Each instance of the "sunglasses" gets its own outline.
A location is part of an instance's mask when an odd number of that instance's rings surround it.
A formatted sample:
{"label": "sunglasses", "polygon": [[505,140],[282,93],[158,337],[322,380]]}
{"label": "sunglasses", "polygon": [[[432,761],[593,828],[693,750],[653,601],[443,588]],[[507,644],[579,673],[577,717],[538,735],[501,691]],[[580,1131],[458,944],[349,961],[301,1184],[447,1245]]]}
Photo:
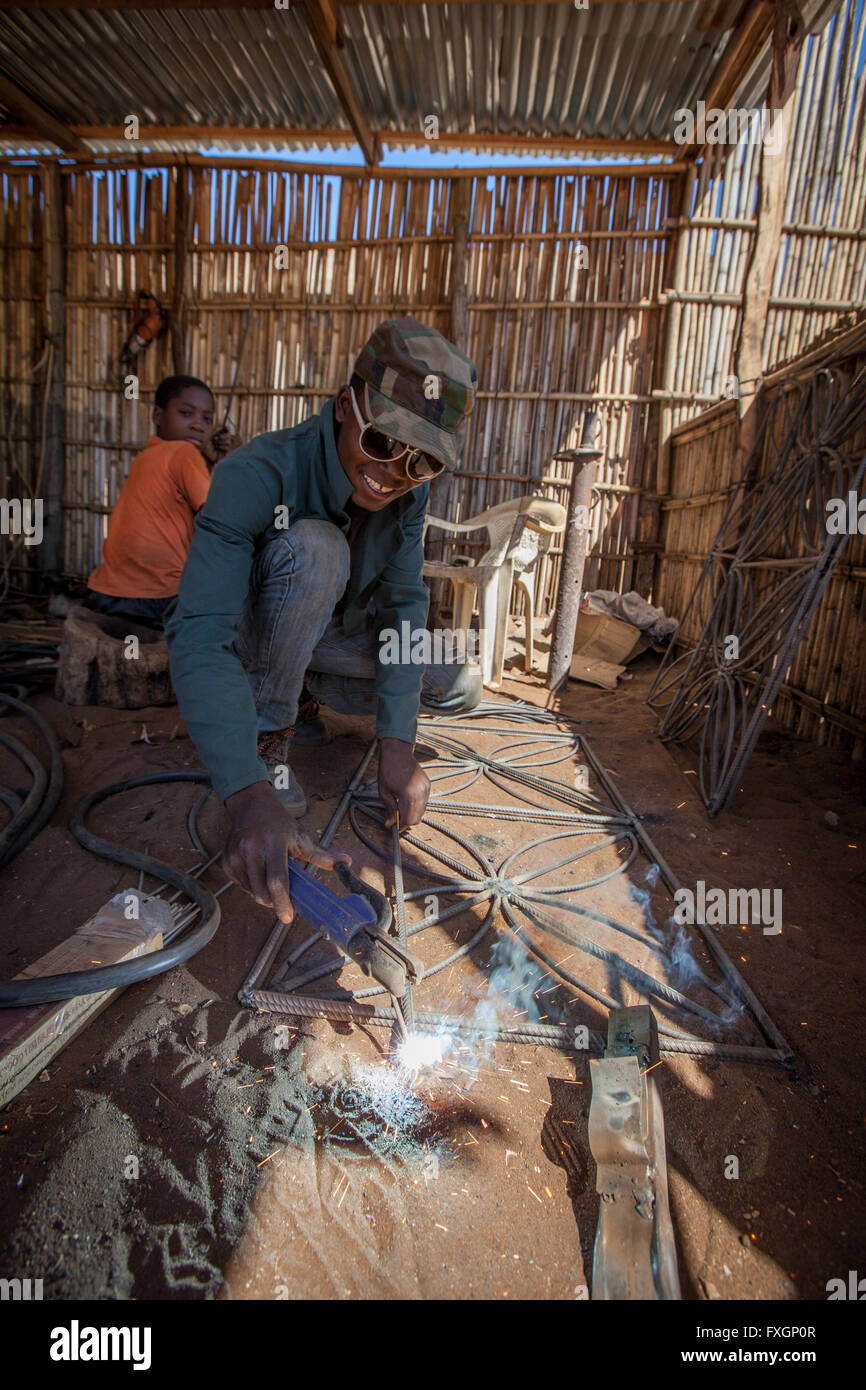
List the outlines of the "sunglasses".
{"label": "sunglasses", "polygon": [[438,476],[444,469],[445,465],[422,451],[383,433],[362,415],[351,385],[349,390],[354,412],[359,426],[359,445],[364,455],[372,461],[383,462],[405,460],[404,467],[406,475],[410,481],[417,483],[428,481]]}

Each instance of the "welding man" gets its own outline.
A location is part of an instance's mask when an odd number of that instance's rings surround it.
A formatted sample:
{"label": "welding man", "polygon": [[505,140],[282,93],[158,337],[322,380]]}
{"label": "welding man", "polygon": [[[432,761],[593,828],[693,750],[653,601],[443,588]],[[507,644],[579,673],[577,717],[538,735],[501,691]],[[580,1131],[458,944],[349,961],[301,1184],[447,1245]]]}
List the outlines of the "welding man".
{"label": "welding man", "polygon": [[388,827],[414,825],[424,816],[431,783],[413,754],[419,709],[455,713],[474,708],[483,694],[480,667],[466,661],[434,666],[380,659],[382,631],[425,631],[429,596],[422,578],[424,521],[430,481],[461,458],[461,429],[474,404],[477,376],[472,362],[434,330],[409,316],[380,323],[355,361],[352,378],[321,411],[293,428],[260,435],[222,461],[214,471],[208,498],[199,512],[176,603],[165,620],[173,682],[184,721],[231,820],[223,861],[231,877],[260,903],[273,907],[283,922],[292,921],[287,856],[331,868],[339,857],[320,850],[297,823],[306,810],[306,798],[290,766],[291,740],[321,741],[328,736],[317,714],[317,702],[345,714],[375,714],[379,744],[378,785]]}
{"label": "welding man", "polygon": [[176,596],[193,531],[195,516],[207,497],[211,468],[232,446],[226,429],[215,430],[213,394],[204,382],[193,376],[179,375],[163,378],[156,390],[153,417],[154,433],[134,460],[111,515],[101,563],[90,573],[88,605],[100,612],[130,617],[154,625],[161,625],[165,611]]}

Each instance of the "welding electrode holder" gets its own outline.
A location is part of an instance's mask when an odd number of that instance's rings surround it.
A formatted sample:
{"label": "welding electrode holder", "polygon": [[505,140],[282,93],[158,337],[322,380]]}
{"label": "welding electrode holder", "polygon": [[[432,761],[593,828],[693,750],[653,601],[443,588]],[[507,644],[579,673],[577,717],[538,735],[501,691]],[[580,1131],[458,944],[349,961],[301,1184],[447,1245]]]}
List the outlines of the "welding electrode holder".
{"label": "welding electrode holder", "polygon": [[419,958],[403,948],[397,938],[389,932],[393,922],[391,905],[385,896],[362,881],[343,862],[335,865],[335,872],[349,895],[341,899],[294,861],[288,860],[292,900],[305,918],[358,964],[365,975],[374,979],[398,1000],[405,995],[407,980],[416,983],[423,975],[423,964]]}

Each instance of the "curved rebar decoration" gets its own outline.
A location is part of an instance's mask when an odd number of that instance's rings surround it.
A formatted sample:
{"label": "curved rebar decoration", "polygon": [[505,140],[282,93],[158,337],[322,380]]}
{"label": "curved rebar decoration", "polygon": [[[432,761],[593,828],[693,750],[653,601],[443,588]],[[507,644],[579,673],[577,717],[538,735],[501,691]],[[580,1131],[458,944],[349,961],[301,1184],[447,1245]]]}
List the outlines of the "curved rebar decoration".
{"label": "curved rebar decoration", "polygon": [[[649,841],[636,818],[623,804],[604,803],[595,792],[570,787],[538,772],[574,758],[575,753],[592,758],[585,739],[563,726],[552,713],[521,702],[485,701],[469,715],[423,720],[418,738],[436,753],[425,765],[433,787],[423,823],[401,835],[395,849],[384,831],[384,816],[373,783],[357,784],[349,804],[349,821],[360,842],[394,871],[404,902],[436,898],[420,920],[406,923],[409,938],[448,922],[473,908],[486,905],[483,919],[456,949],[425,967],[424,982],[473,952],[490,934],[506,951],[510,943],[522,960],[532,959],[541,985],[565,986],[575,1004],[581,994],[612,1010],[622,1003],[555,959],[546,944],[561,942],[572,948],[567,961],[579,952],[604,964],[613,978],[624,981],[664,1012],[675,1010],[707,1028],[712,1037],[701,1038],[668,1020],[659,1019],[662,1050],[778,1063],[790,1059],[789,1048],[713,937],[706,940],[723,972],[718,982],[694,965],[692,979],[719,1007],[717,1011],[676,988],[665,976],[676,975],[672,940],[599,911],[582,894],[626,872]],[[301,957],[322,939],[315,934],[295,948],[264,988],[251,991],[255,1005],[282,1012],[390,1024],[393,1010],[367,1001],[386,992],[379,986],[308,994],[309,985],[341,970],[345,961],[333,956],[302,970]],[[575,1021],[499,1023],[495,1026],[415,1008],[417,1029],[485,1034],[573,1050]],[[452,815],[545,825],[547,832],[507,853],[498,864],[449,821]],[[516,799],[518,806],[467,799],[465,794],[485,780]],[[624,955],[630,940],[647,950],[656,965],[646,970]],[[554,856],[539,867],[519,868],[523,857],[550,844]],[[504,738],[493,753],[484,753],[464,736],[473,733]],[[756,1021],[773,1047],[750,1044],[743,1023]],[[623,947],[604,946],[592,932],[599,925],[618,935]],[[620,855],[616,865],[591,865],[592,855],[613,849]],[[403,893],[402,875],[422,879],[422,887]],[[567,881],[567,870],[589,870],[585,879]],[[602,1036],[592,1033],[590,1047],[602,1051]],[[563,881],[545,881],[563,870]],[[441,895],[454,900],[440,907]],[[436,843],[421,836],[433,831]]]}
{"label": "curved rebar decoration", "polygon": [[[842,449],[866,423],[866,367],[851,382],[839,369],[824,367],[800,382],[788,382],[771,397],[757,440],[680,623],[695,609],[701,631],[695,647],[674,657],[674,643],[667,651],[646,700],[660,717],[659,738],[678,743],[697,738],[699,791],[711,817],[728,807],[795,654],[844,551],[849,536],[828,533],[826,524],[828,500],[858,493],[866,473],[866,455],[853,461]],[[758,476],[766,448],[776,448],[775,461],[767,477]]]}

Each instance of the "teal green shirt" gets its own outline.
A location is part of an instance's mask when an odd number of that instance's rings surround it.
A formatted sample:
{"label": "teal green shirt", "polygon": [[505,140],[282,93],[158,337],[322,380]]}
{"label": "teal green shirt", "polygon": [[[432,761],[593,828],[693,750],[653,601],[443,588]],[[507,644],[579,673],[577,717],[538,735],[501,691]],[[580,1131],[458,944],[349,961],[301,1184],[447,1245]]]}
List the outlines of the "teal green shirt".
{"label": "teal green shirt", "polygon": [[[345,509],[354,487],[340,464],[334,432],[334,400],[296,428],[259,435],[216,465],[207,500],[196,516],[194,533],[175,603],[166,624],[173,684],[186,726],[222,800],[268,775],[257,753],[257,721],[251,687],[232,644],[250,587],[251,568],[257,546],[282,534],[293,522],[308,518],[325,519],[348,533],[350,521]],[[413,630],[426,625],[429,594],[422,579],[423,527],[429,489],[425,483],[368,518],[352,548],[350,576],[342,606],[342,627],[348,635],[364,627],[369,613],[377,632],[409,622]],[[377,664],[377,735],[415,742],[423,669],[421,665]]]}

